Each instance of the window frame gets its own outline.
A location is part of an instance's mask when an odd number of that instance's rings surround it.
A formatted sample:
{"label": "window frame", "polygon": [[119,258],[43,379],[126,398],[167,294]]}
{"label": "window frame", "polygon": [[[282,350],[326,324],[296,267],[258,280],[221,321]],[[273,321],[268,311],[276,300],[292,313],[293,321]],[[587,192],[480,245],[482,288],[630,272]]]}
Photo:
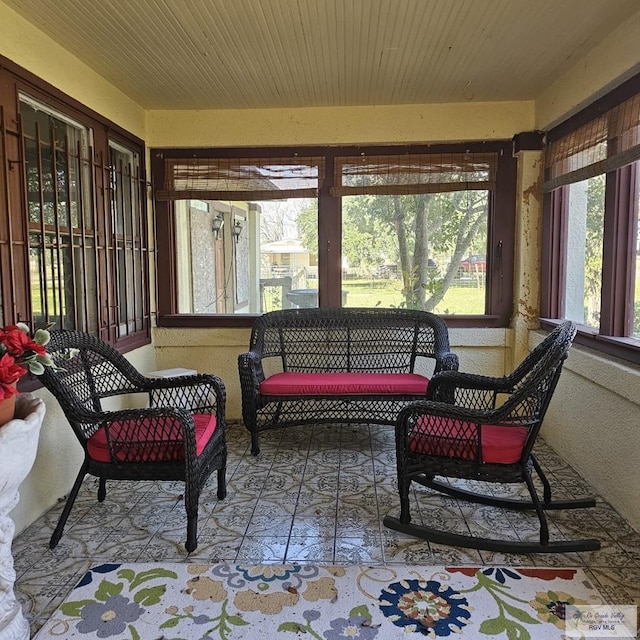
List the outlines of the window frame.
{"label": "window frame", "polygon": [[[635,245],[637,232],[640,159],[605,173],[605,207],[603,229],[603,255],[600,327],[596,329],[579,324],[575,342],[621,359],[640,364],[640,340],[626,335],[633,320],[633,274],[635,267]],[[543,201],[542,268],[541,273],[541,327],[550,330],[563,320],[565,297],[563,286],[563,275],[566,268],[566,235],[569,183],[544,194]],[[560,140],[625,101],[640,93],[640,73],[547,132],[547,144]]]}
{"label": "window frame", "polygon": [[[149,239],[146,190],[141,187],[146,184],[144,163],[146,158],[144,141],[8,59],[0,56],[0,137],[4,141],[0,148],[0,159],[3,169],[0,176],[0,264],[2,271],[0,278],[0,294],[3,324],[32,321],[31,298],[28,294],[30,281],[28,240],[29,216],[25,181],[19,168],[23,166],[22,130],[20,120],[20,100],[23,95],[44,105],[46,109],[88,129],[93,139],[87,161],[91,174],[90,196],[95,218],[100,222],[94,234],[101,246],[97,250],[95,283],[97,292],[102,292],[106,299],[98,299],[97,335],[123,352],[151,343],[151,312],[149,302]],[[110,306],[115,297],[115,273],[112,257],[107,255],[115,241],[111,229],[109,146],[110,141],[137,154],[140,162],[140,180],[139,203],[144,230],[143,292],[145,296],[142,324],[136,332],[120,337],[115,312]],[[29,383],[27,375],[23,380]]]}
{"label": "window frame", "polygon": [[364,154],[375,155],[469,153],[494,152],[498,154],[496,186],[490,195],[487,248],[487,313],[480,315],[451,315],[443,316],[450,327],[508,327],[513,313],[513,300],[517,159],[513,156],[513,141],[492,141],[427,145],[351,146],[329,147],[310,146],[300,147],[285,147],[163,148],[151,148],[151,166],[157,241],[157,282],[166,284],[157,288],[157,325],[163,327],[251,327],[258,314],[177,314],[176,250],[173,207],[171,201],[155,199],[155,194],[164,184],[165,160],[188,158],[289,157],[297,154],[302,157],[323,155],[325,161],[325,178],[318,190],[318,263],[319,307],[340,307],[342,270],[341,249],[342,238],[341,197],[331,195],[336,157]]}

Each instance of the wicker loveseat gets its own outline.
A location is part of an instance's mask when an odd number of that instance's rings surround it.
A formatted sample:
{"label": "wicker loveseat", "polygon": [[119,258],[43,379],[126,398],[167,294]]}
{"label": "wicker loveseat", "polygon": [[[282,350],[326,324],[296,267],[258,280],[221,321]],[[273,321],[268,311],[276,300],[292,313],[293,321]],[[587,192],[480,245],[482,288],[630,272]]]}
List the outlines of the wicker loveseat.
{"label": "wicker loveseat", "polygon": [[428,312],[403,309],[338,308],[308,309],[304,308],[269,312],[258,318],[252,331],[249,351],[239,356],[239,372],[242,395],[243,420],[251,435],[252,454],[259,454],[258,433],[266,429],[306,424],[331,423],[394,424],[399,410],[408,403],[425,397],[429,377],[435,372],[458,369],[458,357],[450,351],[447,327],[442,319]]}

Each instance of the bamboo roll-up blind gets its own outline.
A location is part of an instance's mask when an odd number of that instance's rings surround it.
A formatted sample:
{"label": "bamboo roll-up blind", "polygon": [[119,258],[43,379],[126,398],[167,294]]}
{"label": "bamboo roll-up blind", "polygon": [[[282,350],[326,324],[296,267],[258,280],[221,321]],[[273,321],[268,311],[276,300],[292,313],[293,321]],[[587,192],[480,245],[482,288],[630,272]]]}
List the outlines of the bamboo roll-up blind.
{"label": "bamboo roll-up blind", "polygon": [[371,194],[376,195],[395,195],[446,192],[470,190],[490,190],[495,188],[498,154],[494,153],[470,153],[421,154],[357,156],[337,157],[335,164],[335,183],[331,191],[332,195],[339,196]]}
{"label": "bamboo roll-up blind", "polygon": [[545,156],[545,174],[544,191],[549,192],[561,186],[585,180],[600,174],[615,170],[640,159],[640,94],[637,94],[555,141],[547,145]]}
{"label": "bamboo roll-up blind", "polygon": [[324,178],[324,157],[298,157],[284,158],[169,158],[165,160],[165,177],[163,187],[157,191],[156,195],[159,200],[202,199],[209,200],[264,200],[309,197],[316,197]]}

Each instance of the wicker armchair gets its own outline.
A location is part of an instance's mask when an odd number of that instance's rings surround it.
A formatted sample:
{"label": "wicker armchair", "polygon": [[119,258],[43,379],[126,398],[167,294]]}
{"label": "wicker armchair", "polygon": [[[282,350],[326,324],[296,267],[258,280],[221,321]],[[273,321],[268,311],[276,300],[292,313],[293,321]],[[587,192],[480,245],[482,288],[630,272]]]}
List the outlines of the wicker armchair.
{"label": "wicker armchair", "polygon": [[[396,424],[397,470],[401,510],[399,518],[388,516],[383,519],[386,527],[434,542],[465,547],[515,553],[583,551],[599,549],[600,542],[594,539],[550,541],[545,510],[590,507],[596,505],[593,498],[552,501],[551,487],[532,450],[575,333],[574,324],[567,322],[558,327],[527,356],[511,375],[503,378],[493,378],[450,371],[439,373],[433,377],[428,388],[427,400],[414,403],[400,412]],[[517,541],[479,537],[443,531],[411,522],[409,494],[412,481],[459,499],[515,510],[534,510],[539,520],[539,541]],[[468,485],[465,490],[447,482],[448,478],[501,483],[525,483],[531,500],[507,499],[474,492]],[[542,483],[543,499],[539,498],[531,476],[534,468]]]}
{"label": "wicker armchair", "polygon": [[[50,542],[51,549],[57,545],[84,478],[88,473],[99,478],[98,500],[102,502],[106,496],[106,480],[176,480],[185,482],[184,498],[187,516],[187,537],[185,547],[189,553],[197,548],[197,525],[199,496],[212,471],[217,471],[217,496],[223,500],[226,494],[225,388],[217,376],[203,374],[161,379],[149,378],[142,375],[117,351],[97,338],[85,333],[66,331],[52,331],[47,349],[60,369],[47,368],[41,379],[46,388],[56,397],[84,451],[84,460]],[[128,393],[145,393],[148,397],[149,408],[110,411],[102,409],[102,399]],[[70,349],[78,353],[70,357]]]}

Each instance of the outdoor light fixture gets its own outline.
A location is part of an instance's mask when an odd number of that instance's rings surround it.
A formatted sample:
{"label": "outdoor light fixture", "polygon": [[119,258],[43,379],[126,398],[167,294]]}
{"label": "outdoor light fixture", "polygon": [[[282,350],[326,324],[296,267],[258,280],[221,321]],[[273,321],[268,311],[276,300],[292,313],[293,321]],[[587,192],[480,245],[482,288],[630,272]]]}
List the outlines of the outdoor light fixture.
{"label": "outdoor light fixture", "polygon": [[216,240],[218,240],[220,232],[224,224],[224,220],[223,215],[219,213],[213,218],[212,225],[212,229]]}
{"label": "outdoor light fixture", "polygon": [[243,228],[242,223],[238,220],[236,220],[231,230],[233,236],[237,245],[238,241],[238,240]]}

